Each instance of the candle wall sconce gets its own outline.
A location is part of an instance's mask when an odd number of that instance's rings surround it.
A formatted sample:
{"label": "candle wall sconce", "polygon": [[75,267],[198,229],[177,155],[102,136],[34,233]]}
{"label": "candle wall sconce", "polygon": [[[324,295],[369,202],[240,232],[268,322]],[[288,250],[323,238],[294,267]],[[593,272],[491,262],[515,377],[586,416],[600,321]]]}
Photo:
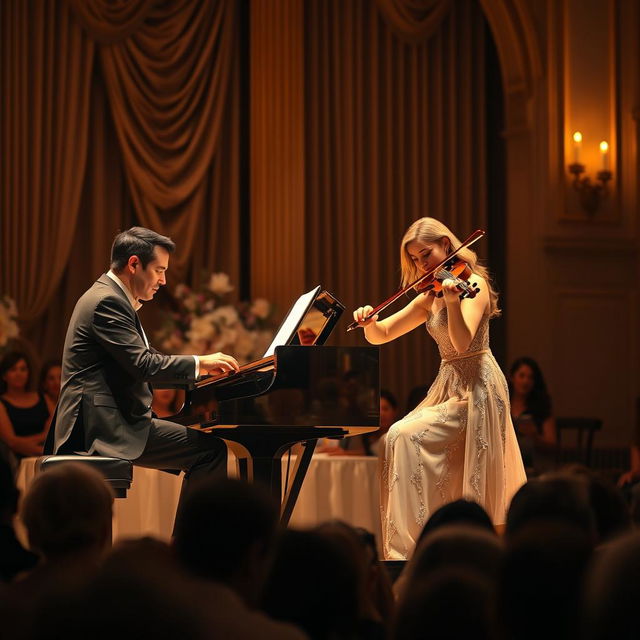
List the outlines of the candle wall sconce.
{"label": "candle wall sconce", "polygon": [[609,188],[608,184],[613,175],[609,168],[609,147],[606,141],[600,142],[600,149],[602,168],[596,175],[596,182],[592,183],[589,176],[580,177],[586,170],[586,166],[580,163],[580,154],[582,142],[582,136],[581,132],[574,132],[573,137],[573,161],[568,167],[569,171],[573,176],[573,187],[578,192],[580,204],[587,214],[593,216],[599,208],[602,201],[609,196]]}

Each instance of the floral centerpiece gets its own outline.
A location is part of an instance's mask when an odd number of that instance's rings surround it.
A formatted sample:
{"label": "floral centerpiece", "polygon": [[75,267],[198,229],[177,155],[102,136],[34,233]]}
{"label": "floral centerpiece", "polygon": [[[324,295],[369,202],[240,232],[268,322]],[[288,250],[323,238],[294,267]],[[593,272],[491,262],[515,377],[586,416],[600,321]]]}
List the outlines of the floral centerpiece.
{"label": "floral centerpiece", "polygon": [[16,305],[13,299],[6,295],[0,296],[0,353],[9,347],[10,343],[19,336],[19,328],[17,322],[18,315]]}
{"label": "floral centerpiece", "polygon": [[176,307],[173,311],[164,314],[162,327],[155,335],[158,346],[167,353],[184,353],[200,355],[209,353],[222,352],[232,355],[242,364],[261,357],[273,339],[273,305],[263,298],[258,298],[253,301],[231,302],[228,295],[234,290],[226,273],[212,273],[199,289],[193,290],[184,284],[177,285],[174,291]]}

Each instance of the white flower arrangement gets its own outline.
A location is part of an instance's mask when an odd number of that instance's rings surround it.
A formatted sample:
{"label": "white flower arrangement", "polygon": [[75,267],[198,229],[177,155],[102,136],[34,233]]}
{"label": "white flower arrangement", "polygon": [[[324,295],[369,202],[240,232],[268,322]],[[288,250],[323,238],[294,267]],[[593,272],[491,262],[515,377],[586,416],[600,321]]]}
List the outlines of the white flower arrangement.
{"label": "white flower arrangement", "polygon": [[6,295],[0,297],[0,349],[6,348],[9,341],[19,336],[19,328],[17,322],[18,315],[16,305],[13,299]]}
{"label": "white flower arrangement", "polygon": [[214,273],[205,279],[205,284],[198,290],[193,290],[183,283],[174,288],[175,311],[164,313],[163,326],[154,336],[160,348],[168,353],[182,353],[199,355],[221,351],[236,357],[240,363],[246,363],[261,357],[273,339],[273,305],[264,299],[258,298],[251,302],[229,302],[228,297],[234,289],[226,273]]}

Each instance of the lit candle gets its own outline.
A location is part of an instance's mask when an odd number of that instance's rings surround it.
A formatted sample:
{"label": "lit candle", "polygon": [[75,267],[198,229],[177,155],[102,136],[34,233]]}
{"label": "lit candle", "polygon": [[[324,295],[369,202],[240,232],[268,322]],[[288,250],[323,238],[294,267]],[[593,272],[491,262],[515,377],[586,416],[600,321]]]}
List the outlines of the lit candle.
{"label": "lit candle", "polygon": [[580,153],[582,141],[582,136],[581,132],[577,131],[573,135],[573,146],[574,156],[573,160],[575,164],[578,164],[580,160]]}
{"label": "lit candle", "polygon": [[599,146],[601,155],[602,169],[604,171],[608,171],[609,169],[608,151],[609,147],[607,141],[601,141]]}

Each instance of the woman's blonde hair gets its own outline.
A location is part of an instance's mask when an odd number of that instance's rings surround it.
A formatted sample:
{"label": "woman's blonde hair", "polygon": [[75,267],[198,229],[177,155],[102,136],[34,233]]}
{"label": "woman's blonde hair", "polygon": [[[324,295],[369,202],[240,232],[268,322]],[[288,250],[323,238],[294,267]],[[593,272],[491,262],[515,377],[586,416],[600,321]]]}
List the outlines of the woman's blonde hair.
{"label": "woman's blonde hair", "polygon": [[[457,249],[462,243],[445,224],[435,219],[428,217],[424,217],[415,221],[404,234],[401,244],[400,258],[403,288],[418,278],[421,274],[409,253],[407,247],[411,242],[432,243],[441,244],[444,238],[448,239],[452,250]],[[490,305],[490,317],[497,317],[501,312],[498,306],[498,295],[492,285],[490,275],[487,268],[479,264],[477,254],[469,248],[465,248],[456,255],[469,265],[473,273],[483,278],[486,282],[489,289]]]}

